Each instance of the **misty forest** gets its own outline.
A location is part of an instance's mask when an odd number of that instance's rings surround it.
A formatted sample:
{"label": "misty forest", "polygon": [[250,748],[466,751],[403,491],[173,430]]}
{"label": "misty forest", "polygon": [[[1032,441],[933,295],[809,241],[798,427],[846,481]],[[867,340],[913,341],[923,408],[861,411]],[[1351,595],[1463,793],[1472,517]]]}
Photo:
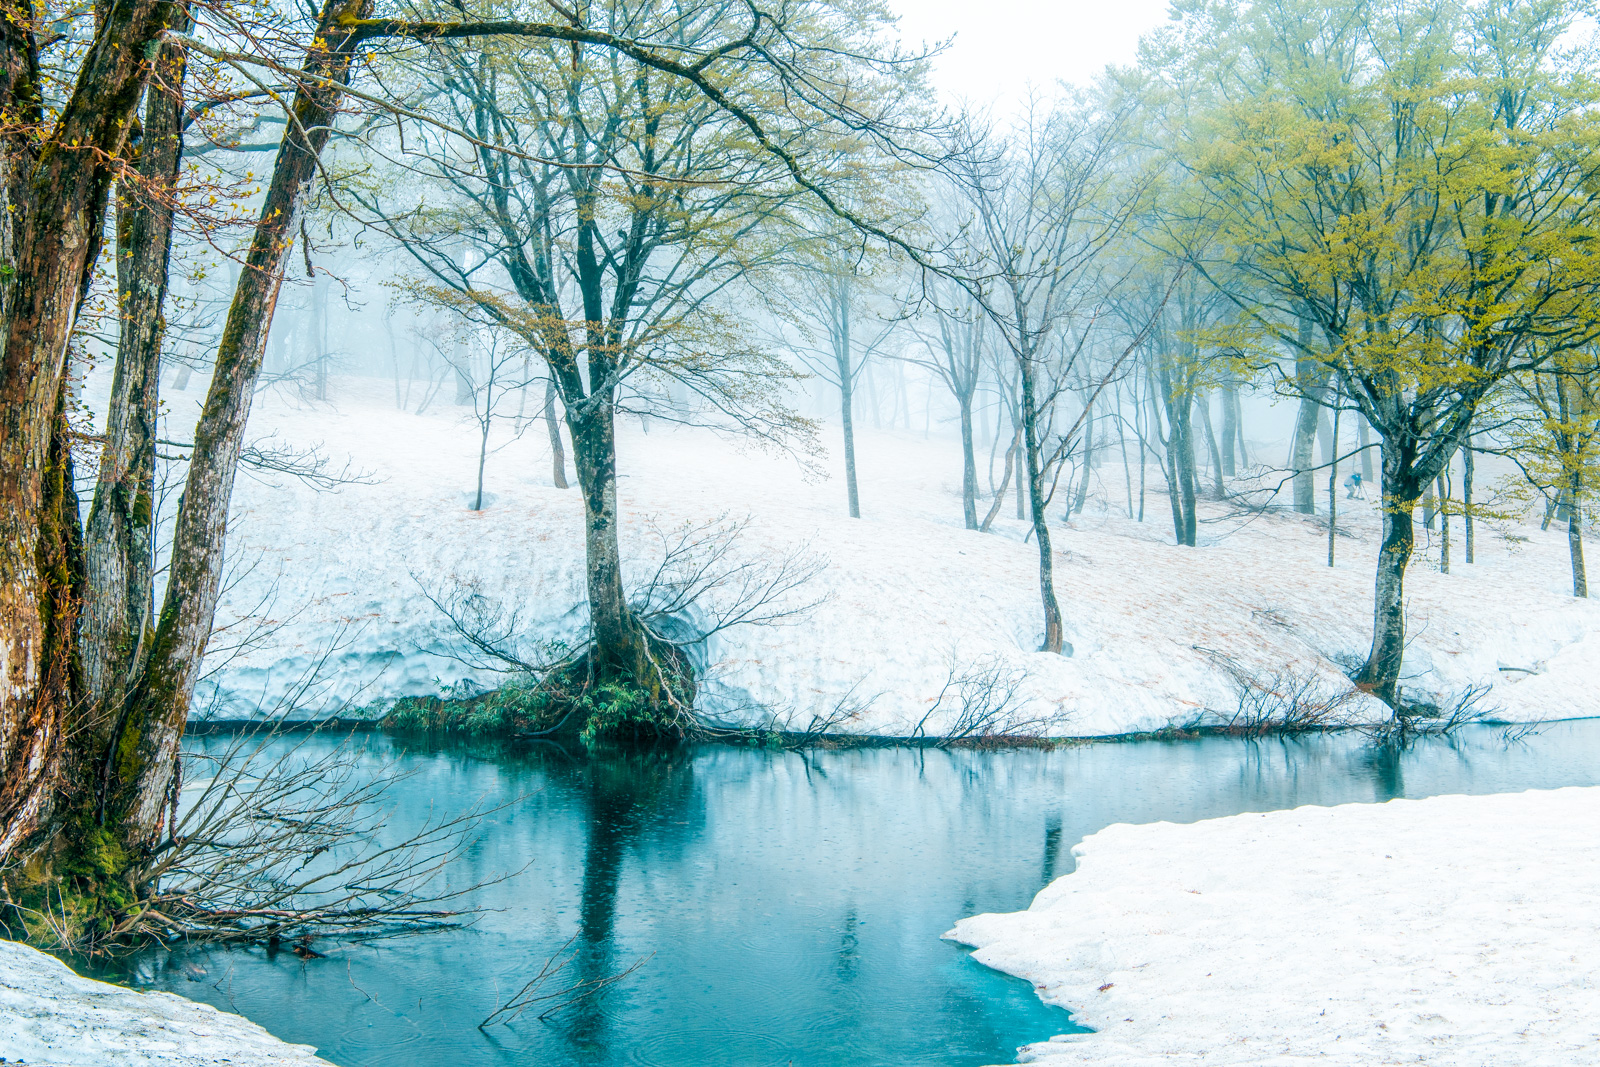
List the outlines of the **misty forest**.
{"label": "misty forest", "polygon": [[[1081,14],[1128,41],[1078,72],[1031,67],[1021,40],[1071,38],[1077,6],[998,0],[993,9],[887,0],[44,0],[0,5],[0,1063],[836,1067],[1318,1062],[1567,1065],[1597,1054],[1600,823],[1600,612],[1590,603],[1584,547],[1600,522],[1600,10],[1586,0],[1173,0],[1169,9]],[[987,68],[965,41],[1000,40]]]}

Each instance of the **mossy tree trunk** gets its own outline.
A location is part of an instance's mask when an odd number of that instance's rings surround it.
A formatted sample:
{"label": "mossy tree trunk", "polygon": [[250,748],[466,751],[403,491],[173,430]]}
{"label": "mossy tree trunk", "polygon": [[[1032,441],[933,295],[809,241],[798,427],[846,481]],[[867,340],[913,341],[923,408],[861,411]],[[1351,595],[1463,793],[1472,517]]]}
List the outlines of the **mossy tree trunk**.
{"label": "mossy tree trunk", "polygon": [[5,199],[0,224],[0,310],[3,314],[0,361],[0,740],[0,859],[46,836],[57,808],[70,742],[83,734],[73,720],[80,702],[76,632],[83,585],[77,507],[64,414],[67,344],[96,260],[115,162],[122,155],[149,67],[146,48],[168,25],[177,9],[166,0],[133,0],[97,9],[95,32],[83,55],[76,83],[52,128],[45,128],[33,10],[7,2],[0,25],[0,107],[8,116],[8,130],[0,140],[0,184]]}

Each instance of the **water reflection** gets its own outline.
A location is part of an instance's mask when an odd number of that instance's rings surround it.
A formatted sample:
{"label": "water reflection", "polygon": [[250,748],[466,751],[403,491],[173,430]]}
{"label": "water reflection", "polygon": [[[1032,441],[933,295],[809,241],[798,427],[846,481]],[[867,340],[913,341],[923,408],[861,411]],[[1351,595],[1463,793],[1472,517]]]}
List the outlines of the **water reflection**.
{"label": "water reflection", "polygon": [[[966,1067],[1010,1061],[1017,1046],[1072,1028],[1064,1012],[1043,1006],[1028,985],[984,969],[938,936],[964,914],[1024,907],[1041,886],[1073,869],[1072,846],[1112,822],[1189,821],[1239,812],[1455,792],[1484,792],[1600,782],[1600,720],[1548,726],[1540,736],[1510,747],[1489,728],[1403,753],[1372,748],[1356,737],[1160,742],[1009,752],[877,750],[776,753],[719,748],[588,761],[552,746],[442,747],[405,752],[394,823],[399,827],[482,801],[505,805],[451,875],[462,886],[522,868],[522,874],[481,891],[485,915],[470,929],[371,946],[330,947],[327,961],[261,951],[153,952],[135,961],[133,978],[247,1014],[287,1040],[313,1044],[343,1067],[555,1063],[676,1067],[871,1067],[912,1062]],[[553,1016],[480,1031],[476,1025],[569,940],[577,954],[562,984],[603,978],[650,957],[628,981]],[[383,737],[369,737],[374,767],[395,747]]]}

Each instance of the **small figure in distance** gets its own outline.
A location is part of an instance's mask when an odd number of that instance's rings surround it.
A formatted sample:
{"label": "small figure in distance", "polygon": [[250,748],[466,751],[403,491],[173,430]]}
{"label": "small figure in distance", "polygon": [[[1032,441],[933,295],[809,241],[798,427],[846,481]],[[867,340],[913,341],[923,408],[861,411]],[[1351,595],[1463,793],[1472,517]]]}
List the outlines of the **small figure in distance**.
{"label": "small figure in distance", "polygon": [[1343,483],[1347,491],[1345,499],[1367,499],[1362,476],[1359,471],[1353,471]]}

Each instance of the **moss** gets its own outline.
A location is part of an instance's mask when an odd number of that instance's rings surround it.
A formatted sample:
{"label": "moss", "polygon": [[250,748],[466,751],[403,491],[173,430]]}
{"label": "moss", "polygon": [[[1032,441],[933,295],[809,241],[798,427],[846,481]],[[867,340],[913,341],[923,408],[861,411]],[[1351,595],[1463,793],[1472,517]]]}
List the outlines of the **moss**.
{"label": "moss", "polygon": [[635,747],[682,741],[696,731],[694,720],[683,706],[693,701],[694,681],[691,669],[674,648],[660,655],[671,691],[681,695],[679,704],[664,699],[660,678],[647,686],[626,678],[591,679],[587,662],[580,660],[535,679],[523,678],[487,693],[469,695],[445,689],[437,696],[400,699],[383,719],[384,728],[395,733],[441,733],[483,738],[510,738],[533,735],[575,738],[588,747]]}
{"label": "moss", "polygon": [[95,952],[123,918],[139,906],[131,872],[136,864],[114,833],[85,816],[72,819],[57,838],[58,847],[42,852],[22,868],[8,874],[3,924],[9,935],[44,949]]}

